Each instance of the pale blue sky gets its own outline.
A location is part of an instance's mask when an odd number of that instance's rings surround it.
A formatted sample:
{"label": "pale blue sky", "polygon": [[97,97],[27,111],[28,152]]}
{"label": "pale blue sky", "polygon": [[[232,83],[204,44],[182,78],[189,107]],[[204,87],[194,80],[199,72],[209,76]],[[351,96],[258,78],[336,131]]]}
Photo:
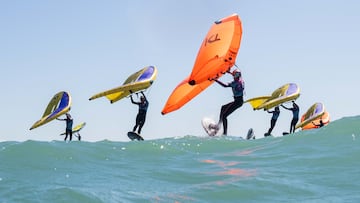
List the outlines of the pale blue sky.
{"label": "pale blue sky", "polygon": [[[190,74],[194,61],[202,41],[214,21],[237,12],[241,19],[243,27],[243,36],[236,63],[242,71],[246,86],[246,99],[270,94],[273,90],[289,82],[296,82],[301,87],[301,95],[298,101],[302,115],[314,102],[323,102],[333,120],[348,116],[359,115],[357,86],[359,88],[360,46],[360,6],[358,1],[313,0],[295,1],[282,0],[274,1],[191,1],[160,0],[150,1],[107,1],[69,0],[67,1],[0,1],[0,67],[2,98],[0,102],[2,109],[2,116],[0,141],[15,140],[63,140],[59,135],[65,127],[65,122],[54,121],[31,131],[30,126],[40,118],[48,102],[54,94],[62,90],[70,92],[73,99],[72,114],[75,124],[86,121],[87,125],[82,132],[83,139],[89,141],[107,140],[120,141],[128,141],[126,134],[133,127],[138,108],[127,99],[111,104],[104,98],[88,101],[89,97],[98,92],[118,86],[132,73],[148,65],[155,65],[158,69],[158,78],[147,94],[150,104],[146,123],[142,132],[145,139],[154,139],[187,135],[206,136],[199,121],[205,116],[217,119],[221,105],[232,101],[232,94],[230,89],[214,84],[181,109],[163,116],[160,113],[168,97],[178,83]],[[255,134],[261,136],[269,129],[271,115],[263,111],[253,111],[248,103],[229,116],[229,135],[244,137],[250,127],[254,128]],[[281,113],[273,134],[280,135],[284,131],[288,131],[292,113],[281,108]],[[219,79],[226,83],[232,79],[228,76]]]}

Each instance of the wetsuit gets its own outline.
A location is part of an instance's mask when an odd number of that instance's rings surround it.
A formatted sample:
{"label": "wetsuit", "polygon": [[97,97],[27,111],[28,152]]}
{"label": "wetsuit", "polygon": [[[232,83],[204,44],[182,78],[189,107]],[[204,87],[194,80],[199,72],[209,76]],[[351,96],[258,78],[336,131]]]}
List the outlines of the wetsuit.
{"label": "wetsuit", "polygon": [[59,120],[66,121],[66,129],[65,133],[66,135],[64,139],[64,141],[66,141],[68,136],[69,135],[70,135],[69,138],[70,142],[72,139],[72,133],[73,119],[71,117],[67,117],[64,119],[56,119]]}
{"label": "wetsuit", "polygon": [[317,125],[315,125],[319,128],[323,127],[324,125],[324,124],[322,120],[319,121],[321,122]]}
{"label": "wetsuit", "polygon": [[70,142],[72,139],[72,133],[73,119],[71,118],[67,118],[65,119],[66,121],[66,134],[65,141],[67,138],[68,134],[70,135],[69,138]]}
{"label": "wetsuit", "polygon": [[281,106],[286,109],[289,110],[291,110],[293,114],[293,116],[290,127],[290,133],[294,133],[295,131],[295,127],[299,119],[299,110],[300,110],[298,105],[294,102],[293,103],[293,108],[288,108],[282,105]]}
{"label": "wetsuit", "polygon": [[294,133],[295,131],[295,127],[299,119],[299,107],[295,104],[293,108],[291,109],[293,114],[293,118],[291,122],[290,133]]}
{"label": "wetsuit", "polygon": [[135,132],[137,127],[138,127],[138,134],[142,133],[141,132],[141,130],[144,124],[146,119],[146,115],[149,104],[149,103],[145,96],[144,97],[144,102],[134,102],[131,96],[131,100],[133,104],[137,104],[139,106],[139,110],[137,115],[136,118],[136,123],[134,127],[133,128],[133,132]]}
{"label": "wetsuit", "polygon": [[220,119],[219,119],[223,124],[223,134],[226,135],[227,133],[227,117],[237,109],[243,105],[243,99],[244,83],[243,81],[239,79],[240,80],[235,80],[230,83],[227,85],[224,84],[218,81],[217,82],[223,86],[226,87],[231,87],[233,92],[234,100],[234,101],[222,106],[221,108],[220,115]]}
{"label": "wetsuit", "polygon": [[271,125],[268,131],[265,135],[265,136],[269,136],[271,133],[275,125],[280,114],[280,110],[275,108],[275,110],[273,111],[268,112],[270,111],[267,112],[272,113],[273,113],[271,120]]}

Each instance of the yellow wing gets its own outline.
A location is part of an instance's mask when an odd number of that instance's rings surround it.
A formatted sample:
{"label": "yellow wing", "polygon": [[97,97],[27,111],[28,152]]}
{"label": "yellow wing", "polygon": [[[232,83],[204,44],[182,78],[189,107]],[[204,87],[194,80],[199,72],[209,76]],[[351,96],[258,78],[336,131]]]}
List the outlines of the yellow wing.
{"label": "yellow wing", "polygon": [[146,89],[150,87],[152,83],[152,81],[147,81],[143,82],[140,82],[126,86],[121,87],[116,89],[115,93],[105,95],[107,96],[105,97],[109,99],[111,103],[118,101],[123,98],[126,97],[132,93],[133,93]]}
{"label": "yellow wing", "polygon": [[76,126],[72,129],[73,132],[77,132],[81,130],[82,128],[83,130],[83,128],[86,124],[86,122],[84,122]]}
{"label": "yellow wing", "polygon": [[91,100],[106,96],[106,98],[110,100],[111,104],[127,96],[132,93],[133,93],[149,88],[155,80],[157,75],[157,69],[153,66],[148,66],[144,68],[133,74],[129,76],[121,86],[108,90],[96,94],[89,98],[89,100]]}
{"label": "yellow wing", "polygon": [[254,110],[264,109],[267,110],[286,102],[290,101],[295,100],[300,96],[300,88],[294,83],[289,83],[280,87],[274,91],[271,95],[272,96],[265,96],[253,98],[246,101],[244,102],[249,102],[252,106]]}
{"label": "yellow wing", "polygon": [[270,97],[271,96],[260,96],[262,97],[257,97],[246,100],[245,103],[250,103],[250,105],[254,108],[252,109],[257,110],[262,109],[258,107],[260,106],[267,101]]}
{"label": "yellow wing", "polygon": [[53,96],[53,97],[50,101],[41,119],[37,121],[31,126],[30,130],[31,130],[47,123],[70,111],[71,106],[71,102],[72,100],[70,94],[66,92],[62,91]]}
{"label": "yellow wing", "polygon": [[294,83],[289,83],[280,87],[274,91],[268,101],[267,101],[260,106],[258,107],[260,108],[264,108],[265,110],[270,109],[274,107],[289,101],[296,100],[300,95],[300,88]]}

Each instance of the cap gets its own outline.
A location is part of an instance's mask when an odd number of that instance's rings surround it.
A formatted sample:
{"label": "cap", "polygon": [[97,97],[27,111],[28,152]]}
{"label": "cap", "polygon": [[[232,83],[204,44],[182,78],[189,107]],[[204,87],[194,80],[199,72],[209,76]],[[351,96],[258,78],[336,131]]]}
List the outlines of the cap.
{"label": "cap", "polygon": [[236,77],[241,77],[241,73],[240,70],[235,69],[232,73],[233,76]]}

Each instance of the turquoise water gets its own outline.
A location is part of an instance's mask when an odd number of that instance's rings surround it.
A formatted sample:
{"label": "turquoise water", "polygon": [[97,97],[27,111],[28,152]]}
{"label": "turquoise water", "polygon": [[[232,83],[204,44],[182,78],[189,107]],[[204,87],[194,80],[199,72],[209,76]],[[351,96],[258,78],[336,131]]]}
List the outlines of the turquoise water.
{"label": "turquoise water", "polygon": [[283,137],[273,137],[249,141],[234,137],[207,138],[190,135],[179,138],[170,138],[137,142],[113,142],[109,141],[93,142],[76,142],[66,143],[61,141],[45,142],[33,141],[0,143],[0,202],[360,202],[360,115],[334,121],[324,128],[301,132]]}

